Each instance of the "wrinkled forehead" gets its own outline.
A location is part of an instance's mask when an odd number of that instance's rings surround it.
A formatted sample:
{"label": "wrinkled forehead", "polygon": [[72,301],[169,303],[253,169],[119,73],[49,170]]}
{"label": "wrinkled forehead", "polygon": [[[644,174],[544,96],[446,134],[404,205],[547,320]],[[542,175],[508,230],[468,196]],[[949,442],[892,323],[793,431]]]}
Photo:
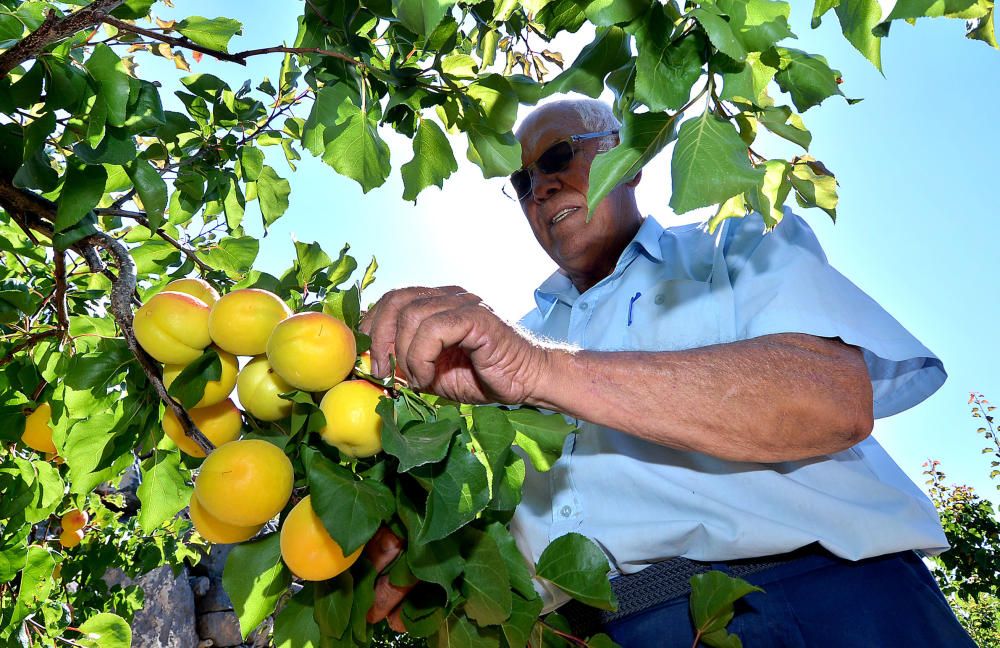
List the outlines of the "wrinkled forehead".
{"label": "wrinkled forehead", "polygon": [[516,136],[522,146],[522,164],[528,164],[534,161],[552,144],[569,136],[582,133],[584,130],[581,118],[576,111],[563,105],[553,105],[540,107],[527,116],[517,131]]}

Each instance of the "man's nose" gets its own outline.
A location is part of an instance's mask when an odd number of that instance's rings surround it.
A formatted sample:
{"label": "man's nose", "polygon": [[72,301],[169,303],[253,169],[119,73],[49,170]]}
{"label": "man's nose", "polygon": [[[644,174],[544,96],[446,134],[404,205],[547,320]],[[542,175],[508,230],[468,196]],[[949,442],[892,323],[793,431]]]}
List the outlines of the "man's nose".
{"label": "man's nose", "polygon": [[560,190],[561,184],[557,174],[548,174],[535,170],[532,179],[532,197],[539,202],[543,202],[551,197]]}

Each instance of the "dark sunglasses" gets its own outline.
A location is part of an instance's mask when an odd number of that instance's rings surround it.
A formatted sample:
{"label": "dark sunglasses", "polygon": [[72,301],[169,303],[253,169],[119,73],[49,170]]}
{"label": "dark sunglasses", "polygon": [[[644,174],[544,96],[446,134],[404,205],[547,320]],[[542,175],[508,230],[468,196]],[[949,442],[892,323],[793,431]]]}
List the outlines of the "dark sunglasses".
{"label": "dark sunglasses", "polygon": [[547,149],[532,163],[514,172],[509,179],[513,195],[504,187],[503,192],[509,198],[520,201],[525,199],[532,189],[532,170],[537,168],[541,173],[552,174],[561,172],[568,168],[574,157],[574,143],[619,134],[618,128],[604,131],[573,135],[555,143]]}

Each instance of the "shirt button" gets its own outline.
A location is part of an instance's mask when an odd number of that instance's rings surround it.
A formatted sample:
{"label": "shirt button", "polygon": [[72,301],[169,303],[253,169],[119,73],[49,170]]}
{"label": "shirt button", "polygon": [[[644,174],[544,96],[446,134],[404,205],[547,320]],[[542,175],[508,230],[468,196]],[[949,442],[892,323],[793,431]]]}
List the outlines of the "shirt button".
{"label": "shirt button", "polygon": [[657,294],[654,300],[655,304],[660,305],[662,305],[665,300],[665,296],[661,294]]}
{"label": "shirt button", "polygon": [[572,511],[572,509],[568,506],[563,506],[560,511],[560,513],[562,517],[567,518],[571,515]]}
{"label": "shirt button", "polygon": [[589,304],[587,302],[583,302],[580,306],[580,310],[586,310],[589,308]]}

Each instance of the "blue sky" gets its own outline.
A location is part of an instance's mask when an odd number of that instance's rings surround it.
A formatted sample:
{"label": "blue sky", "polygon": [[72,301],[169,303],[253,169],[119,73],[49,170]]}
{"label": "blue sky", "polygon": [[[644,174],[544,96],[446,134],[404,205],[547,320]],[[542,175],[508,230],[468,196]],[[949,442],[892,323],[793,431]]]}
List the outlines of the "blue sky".
{"label": "blue sky", "polygon": [[[998,200],[1000,133],[1000,52],[965,38],[961,21],[925,19],[914,27],[898,23],[883,44],[883,76],[842,38],[832,11],[817,31],[808,26],[810,3],[793,3],[792,27],[800,40],[786,45],[824,54],[843,75],[845,95],[865,99],[854,107],[835,97],[802,115],[814,138],[809,151],[835,172],[841,185],[837,224],[817,209],[800,212],[815,230],[832,264],[869,294],[943,360],[950,377],[945,386],[920,406],[876,424],[876,436],[909,476],[922,485],[921,464],[928,456],[940,459],[950,481],[968,483],[987,498],[998,492],[989,477],[989,458],[979,452],[986,445],[966,404],[971,389],[1000,401],[1000,376],[993,365],[1000,360],[997,242],[1000,231]],[[427,189],[415,204],[404,202],[397,168],[412,157],[407,141],[385,132],[393,151],[393,173],[386,185],[363,196],[358,185],[305,154],[295,173],[288,169],[280,152],[272,149],[269,162],[292,183],[291,208],[262,242],[257,269],[280,273],[294,258],[291,240],[318,241],[332,254],[348,241],[362,266],[375,254],[381,267],[368,299],[400,286],[458,284],[475,292],[507,318],[515,319],[532,306],[531,292],[555,267],[536,245],[516,205],[500,196],[500,180],[484,181],[477,168],[464,160],[464,145],[454,142],[461,170],[441,190]],[[232,50],[291,43],[302,3],[244,2],[237,18],[244,22],[244,35],[233,40]],[[646,168],[638,194],[641,209],[667,224],[692,220],[669,211],[668,151]],[[278,75],[281,55],[255,57],[248,68],[204,59],[192,71],[216,73],[237,88],[243,79]],[[169,89],[183,73],[149,56],[142,58],[139,76],[159,78]],[[205,0],[176,12],[196,11],[207,17],[233,15],[233,3]],[[755,150],[770,157],[793,155],[796,149],[769,143]]]}

